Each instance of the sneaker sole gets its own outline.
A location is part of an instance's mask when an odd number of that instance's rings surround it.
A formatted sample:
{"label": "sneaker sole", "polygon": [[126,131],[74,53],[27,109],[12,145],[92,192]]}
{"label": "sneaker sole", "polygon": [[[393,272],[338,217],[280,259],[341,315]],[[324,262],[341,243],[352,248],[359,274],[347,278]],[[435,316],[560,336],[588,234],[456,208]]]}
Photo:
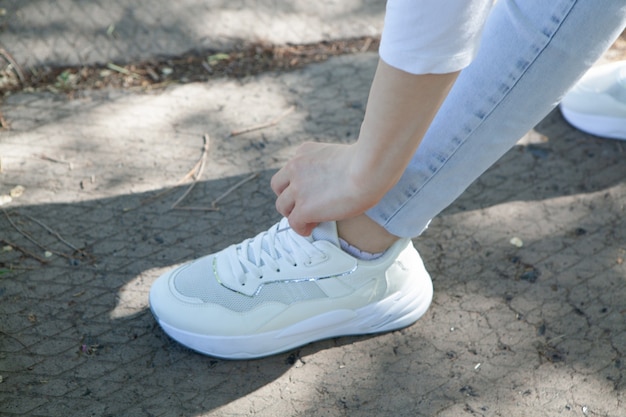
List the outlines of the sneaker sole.
{"label": "sneaker sole", "polygon": [[617,118],[605,116],[585,114],[573,111],[561,106],[561,111],[564,117],[571,125],[584,132],[597,136],[621,140],[626,140],[626,120],[622,118]]}
{"label": "sneaker sole", "polygon": [[341,309],[318,315],[279,330],[246,336],[215,336],[193,333],[178,329],[161,320],[154,314],[160,326],[170,337],[189,348],[202,354],[225,359],[254,359],[276,354],[317,341],[342,336],[374,334],[396,330],[409,326],[425,314],[432,300],[433,290],[431,279],[422,264],[422,269],[411,286],[407,285],[402,292],[397,292],[379,301],[355,310]]}

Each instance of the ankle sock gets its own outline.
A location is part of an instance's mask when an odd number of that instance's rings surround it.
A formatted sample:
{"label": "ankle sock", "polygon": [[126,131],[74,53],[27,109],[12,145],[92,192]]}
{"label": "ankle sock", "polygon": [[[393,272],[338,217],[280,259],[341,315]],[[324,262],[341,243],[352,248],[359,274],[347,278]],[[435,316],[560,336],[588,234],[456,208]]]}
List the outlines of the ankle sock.
{"label": "ankle sock", "polygon": [[350,244],[343,239],[339,238],[340,248],[345,252],[361,260],[374,260],[382,256],[385,252],[376,253],[372,253],[360,250],[359,248]]}
{"label": "ankle sock", "polygon": [[378,253],[372,253],[360,250],[359,248],[350,244],[342,238],[338,237],[336,227],[334,222],[326,222],[321,224],[312,231],[312,240],[326,240],[341,248],[345,252],[354,257],[361,260],[373,260],[378,258],[384,254],[384,252]]}

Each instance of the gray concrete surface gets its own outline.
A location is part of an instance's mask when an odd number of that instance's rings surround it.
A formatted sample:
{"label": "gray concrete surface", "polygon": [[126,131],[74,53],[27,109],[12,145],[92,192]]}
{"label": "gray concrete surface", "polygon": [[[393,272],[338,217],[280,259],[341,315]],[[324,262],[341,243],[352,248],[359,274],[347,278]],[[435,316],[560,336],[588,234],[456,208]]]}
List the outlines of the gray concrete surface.
{"label": "gray concrete surface", "polygon": [[1,42],[12,50],[16,60],[24,66],[61,63],[76,64],[115,62],[122,63],[159,56],[177,55],[192,50],[211,48],[226,48],[240,42],[303,43],[342,38],[376,35],[380,33],[385,2],[373,0],[324,0],[318,1],[294,0],[287,2],[275,0],[192,0],[176,1],[154,0],[60,0],[51,2],[41,1],[3,0],[0,5],[7,13],[0,17],[0,25],[5,27]]}
{"label": "gray concrete surface", "polygon": [[[431,309],[418,323],[404,330],[373,337],[347,337],[319,342],[274,357],[251,361],[223,361],[195,354],[167,338],[154,322],[146,303],[150,284],[166,269],[262,231],[277,220],[268,180],[302,140],[351,141],[356,136],[376,58],[372,53],[340,57],[290,73],[269,73],[239,81],[224,79],[143,92],[123,90],[83,91],[71,98],[53,93],[17,93],[3,99],[0,109],[12,129],[0,132],[0,196],[14,195],[0,213],[0,390],[0,416],[490,416],[625,416],[626,284],[626,171],[624,143],[587,136],[566,124],[558,112],[553,112],[475,183],[415,241],[434,279],[435,297]],[[45,36],[38,36],[31,23],[69,4],[114,14],[131,3],[119,2],[0,2],[0,8],[19,8],[20,20],[11,22],[2,33],[2,41],[16,35],[32,52],[12,50],[22,63],[72,62],[73,45],[40,55],[36,45],[57,37],[88,43],[112,21],[76,27],[83,14],[64,13],[51,20]],[[156,14],[190,28],[196,21],[182,4],[138,2],[134,14],[150,10],[155,31],[161,31]],[[175,210],[170,207],[190,186],[180,182],[202,156],[204,134],[210,136],[207,165],[197,184]],[[295,106],[277,125],[230,138],[229,131],[270,121]],[[372,2],[328,2],[328,5],[369,11]],[[179,207],[207,207],[226,192],[216,211],[189,211]],[[132,46],[100,59],[136,56]],[[269,22],[274,15],[270,2],[249,2],[265,10]],[[214,6],[213,12],[226,15],[229,9],[217,2],[195,2]],[[379,24],[374,14],[366,13],[360,27]],[[327,19],[313,10],[304,19]],[[129,32],[129,45],[142,43]],[[176,48],[144,52],[178,53]],[[115,19],[117,31],[126,27]],[[510,244],[517,237],[523,246]]]}

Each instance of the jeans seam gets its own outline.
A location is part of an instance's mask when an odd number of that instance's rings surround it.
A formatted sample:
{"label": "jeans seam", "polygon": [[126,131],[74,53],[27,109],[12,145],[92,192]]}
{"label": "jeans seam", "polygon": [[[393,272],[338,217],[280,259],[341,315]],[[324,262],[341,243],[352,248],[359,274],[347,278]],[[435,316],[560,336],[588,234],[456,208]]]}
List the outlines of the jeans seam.
{"label": "jeans seam", "polygon": [[431,175],[424,181],[422,185],[408,196],[403,203],[399,205],[385,221],[383,225],[386,228],[410,201],[414,199],[423,189],[441,170],[463,147],[467,143],[469,138],[477,131],[510,94],[511,92],[533,66],[543,53],[551,44],[579,0],[573,0],[564,14],[562,18],[542,47],[538,49],[533,59],[529,62],[521,73],[517,77],[511,87],[506,90],[499,99],[478,123],[472,129],[469,133],[465,135],[465,139],[459,142],[453,150],[449,153],[447,157]]}

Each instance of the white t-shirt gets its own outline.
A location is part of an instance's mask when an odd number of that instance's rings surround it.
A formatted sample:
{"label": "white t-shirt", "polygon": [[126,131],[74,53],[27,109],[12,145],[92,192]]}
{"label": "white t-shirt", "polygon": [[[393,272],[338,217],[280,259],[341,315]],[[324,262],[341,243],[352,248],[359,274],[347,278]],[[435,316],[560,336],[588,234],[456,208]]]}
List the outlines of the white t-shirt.
{"label": "white t-shirt", "polygon": [[494,0],[388,0],[384,26],[379,53],[384,62],[394,67],[413,74],[446,73],[457,71],[469,65],[477,52],[484,23]]}

